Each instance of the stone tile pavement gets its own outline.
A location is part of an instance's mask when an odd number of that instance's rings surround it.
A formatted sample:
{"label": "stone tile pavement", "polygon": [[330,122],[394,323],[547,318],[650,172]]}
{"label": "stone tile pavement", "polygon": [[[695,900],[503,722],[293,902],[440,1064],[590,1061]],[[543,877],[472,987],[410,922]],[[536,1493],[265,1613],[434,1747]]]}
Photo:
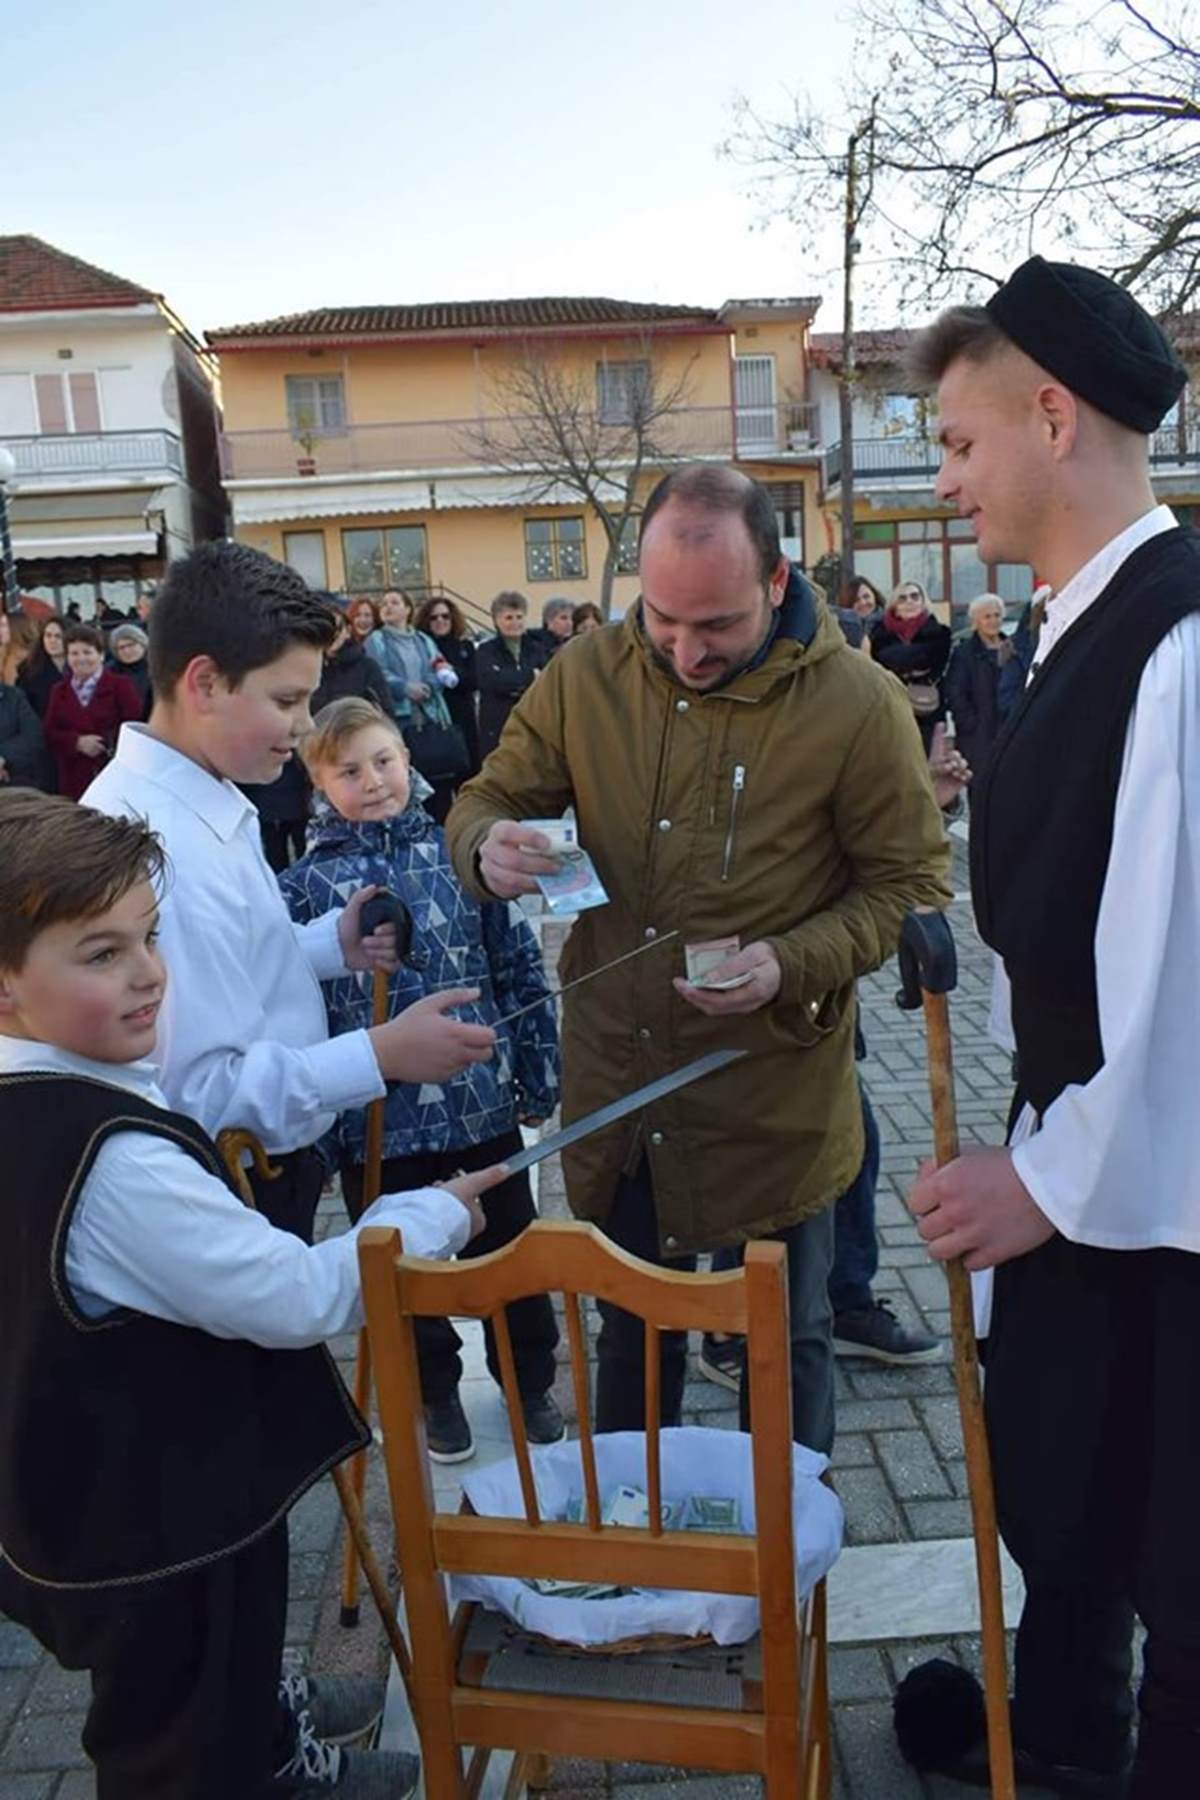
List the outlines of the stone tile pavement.
{"label": "stone tile pavement", "polygon": [[[847,1545],[860,1553],[876,1546],[929,1545],[946,1562],[970,1529],[962,1446],[949,1361],[906,1370],[846,1360],[838,1368],[838,1435],[832,1462],[847,1518]],[[869,1056],[863,1072],[880,1125],[883,1146],[877,1212],[881,1249],[878,1289],[905,1321],[943,1333],[949,1328],[944,1277],[926,1259],[903,1203],[905,1188],[931,1141],[921,1020],[895,1008],[895,963],[860,984]],[[897,1637],[884,1617],[859,1640],[833,1642],[830,1662],[837,1756],[836,1800],[941,1800],[964,1790],[918,1779],[895,1752],[890,1721],[891,1694],[908,1666],[938,1653],[975,1667],[979,1643],[959,1618],[949,1630],[938,1619],[962,1609],[944,1605],[935,1581],[918,1635]],[[0,1617],[0,1800],[86,1800],[95,1790],[78,1740],[87,1696],[87,1679],[61,1671],[19,1628]],[[344,1632],[338,1624],[341,1534],[335,1494],[326,1480],[291,1515],[292,1577],[287,1634],[289,1664],[368,1669],[383,1666],[382,1640],[365,1597],[358,1631]],[[991,964],[971,929],[969,907],[961,897],[951,911],[960,956],[960,984],[952,1004],[960,1130],[964,1141],[1002,1142],[1009,1091],[1008,1059],[986,1036]],[[759,1783],[648,1766],[567,1763],[556,1766],[552,1783],[561,1800],[616,1794],[629,1800],[739,1800]],[[501,1407],[484,1369],[478,1333],[472,1327],[463,1396],[475,1425],[480,1458],[507,1450]],[[684,1394],[686,1422],[735,1427],[734,1396],[695,1377]],[[368,1514],[381,1555],[388,1557],[388,1514],[379,1459],[374,1457],[368,1487]],[[561,1169],[547,1162],[540,1169],[540,1207],[546,1217],[567,1213]],[[321,1205],[320,1230],[342,1229],[340,1202],[331,1194]],[[349,1376],[354,1340],[348,1337],[332,1348]],[[965,890],[964,845],[956,841],[956,884]],[[439,1489],[453,1491],[454,1471],[439,1471]],[[546,948],[553,957],[557,927],[549,927]],[[569,1379],[562,1379],[560,1399],[569,1402]]]}

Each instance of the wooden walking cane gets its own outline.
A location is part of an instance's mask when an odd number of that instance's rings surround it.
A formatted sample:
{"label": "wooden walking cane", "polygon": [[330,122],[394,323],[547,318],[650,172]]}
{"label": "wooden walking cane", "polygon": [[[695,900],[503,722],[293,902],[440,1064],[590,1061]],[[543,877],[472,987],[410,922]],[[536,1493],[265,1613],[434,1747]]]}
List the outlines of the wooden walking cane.
{"label": "wooden walking cane", "polygon": [[[944,1263],[949,1288],[953,1361],[966,1460],[978,1579],[989,1762],[993,1800],[1014,1800],[1015,1790],[998,1532],[988,1443],[983,1409],[970,1278],[960,1258]],[[957,984],[955,944],[945,915],[933,910],[909,912],[902,927],[899,957],[902,987],[895,999],[904,1010],[924,1009],[936,1160],[939,1167],[959,1156],[951,1038],[947,995]]]}
{"label": "wooden walking cane", "polygon": [[[411,1703],[412,1697],[410,1654],[387,1583],[367,1531],[359,1498],[343,1464],[333,1467],[332,1476],[346,1522],[349,1540],[355,1543],[366,1579]],[[274,1179],[282,1172],[271,1164],[264,1148],[255,1135],[247,1130],[230,1128],[219,1133],[215,1142],[226,1168],[243,1202],[252,1210],[256,1210],[254,1197],[242,1158],[248,1153],[260,1178]]]}

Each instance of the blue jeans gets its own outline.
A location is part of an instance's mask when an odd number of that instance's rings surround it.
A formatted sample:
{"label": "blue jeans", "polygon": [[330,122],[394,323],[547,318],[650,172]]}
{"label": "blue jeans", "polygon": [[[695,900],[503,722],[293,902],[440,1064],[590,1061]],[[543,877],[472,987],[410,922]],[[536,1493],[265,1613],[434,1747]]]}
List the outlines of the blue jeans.
{"label": "blue jeans", "polygon": [[[865,1088],[860,1079],[859,1086],[865,1142],[863,1162],[851,1186],[837,1199],[834,1209],[834,1256],[828,1283],[829,1300],[834,1315],[871,1306],[871,1284],[878,1269],[878,1243],[875,1225],[875,1198],[880,1162],[880,1142],[878,1129]],[[741,1258],[735,1247],[715,1251],[711,1262],[714,1272],[738,1267]]]}

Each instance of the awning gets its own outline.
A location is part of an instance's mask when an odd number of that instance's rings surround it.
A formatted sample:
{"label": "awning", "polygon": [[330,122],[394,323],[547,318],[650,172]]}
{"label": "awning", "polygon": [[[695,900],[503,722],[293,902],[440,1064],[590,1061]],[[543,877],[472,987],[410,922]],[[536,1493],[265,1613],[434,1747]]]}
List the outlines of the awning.
{"label": "awning", "polygon": [[68,493],[52,495],[15,493],[10,500],[9,513],[13,552],[16,559],[115,557],[158,553],[160,535],[148,527],[148,516],[158,510],[159,494],[143,490],[135,496],[127,490],[118,492]]}

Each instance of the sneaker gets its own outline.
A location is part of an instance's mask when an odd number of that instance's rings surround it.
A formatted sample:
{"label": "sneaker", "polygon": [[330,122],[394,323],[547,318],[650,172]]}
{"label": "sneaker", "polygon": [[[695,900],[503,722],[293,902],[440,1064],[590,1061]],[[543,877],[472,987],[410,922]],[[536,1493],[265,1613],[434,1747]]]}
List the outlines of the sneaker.
{"label": "sneaker", "polygon": [[280,1683],[280,1698],[290,1712],[297,1717],[303,1712],[308,1716],[313,1734],[326,1744],[342,1745],[363,1738],[374,1731],[382,1717],[387,1691],[387,1679],[364,1676],[311,1675],[300,1674],[284,1677]]}
{"label": "sneaker", "polygon": [[427,1447],[431,1459],[442,1464],[453,1464],[467,1460],[474,1455],[473,1436],[459,1397],[456,1391],[443,1402],[424,1405],[424,1411]]}
{"label": "sneaker", "polygon": [[698,1360],[699,1373],[710,1381],[737,1392],[740,1388],[744,1364],[744,1340],[739,1334],[720,1337],[704,1333]]}
{"label": "sneaker", "polygon": [[420,1758],[405,1752],[348,1750],[322,1741],[313,1732],[306,1712],[298,1716],[298,1733],[295,1751],[287,1766],[277,1774],[271,1786],[281,1800],[315,1800],[332,1792],[344,1800],[406,1800],[415,1792],[420,1776]]}
{"label": "sneaker", "polygon": [[530,1443],[538,1445],[550,1445],[563,1441],[567,1436],[567,1427],[560,1409],[551,1395],[522,1396],[522,1410],[527,1438]]}
{"label": "sneaker", "polygon": [[937,1337],[905,1328],[896,1317],[888,1301],[872,1298],[870,1306],[836,1313],[833,1322],[833,1348],[837,1355],[872,1359],[891,1364],[918,1364],[939,1360],[942,1355],[942,1342]]}

